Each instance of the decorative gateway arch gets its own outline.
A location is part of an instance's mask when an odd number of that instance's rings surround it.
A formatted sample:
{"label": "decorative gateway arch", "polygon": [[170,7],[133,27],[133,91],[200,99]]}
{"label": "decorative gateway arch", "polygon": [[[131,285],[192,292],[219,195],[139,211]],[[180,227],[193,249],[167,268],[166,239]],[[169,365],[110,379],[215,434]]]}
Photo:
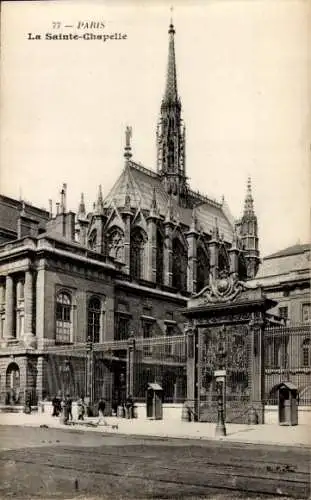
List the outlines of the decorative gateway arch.
{"label": "decorative gateway arch", "polygon": [[209,285],[189,300],[187,309],[183,310],[183,314],[187,317],[188,321],[186,328],[187,342],[187,405],[190,409],[194,420],[217,422],[217,412],[218,388],[216,384],[215,371],[221,369],[226,369],[225,385],[223,384],[223,396],[225,403],[227,422],[248,423],[250,416],[256,411],[259,423],[264,423],[264,405],[265,383],[264,360],[264,332],[267,322],[267,310],[277,303],[265,297],[260,287],[252,288],[245,282],[239,281],[235,275],[228,276],[225,272],[217,279],[211,277]]}

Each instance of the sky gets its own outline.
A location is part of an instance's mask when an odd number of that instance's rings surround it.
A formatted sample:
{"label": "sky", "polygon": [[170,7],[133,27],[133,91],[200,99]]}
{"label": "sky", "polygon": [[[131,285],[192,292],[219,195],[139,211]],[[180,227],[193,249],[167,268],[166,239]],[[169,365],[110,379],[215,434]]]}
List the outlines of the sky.
{"label": "sky", "polygon": [[[156,168],[156,126],[165,84],[168,44],[168,27],[171,14],[168,2],[134,1],[124,2],[3,2],[1,20],[1,90],[0,185],[2,194],[27,200],[38,206],[48,208],[48,200],[59,201],[59,192],[64,182],[68,185],[68,208],[77,210],[81,191],[85,193],[87,208],[91,209],[101,183],[104,195],[110,190],[123,168],[124,133],[126,125],[132,125],[133,159],[152,169]],[[234,217],[241,217],[248,175],[252,178],[254,202],[259,224],[260,249],[263,256],[296,243],[310,241],[310,127],[311,66],[310,3],[306,0],[257,0],[251,1],[215,0],[191,2],[174,2],[173,16],[176,32],[175,40],[178,86],[187,133],[186,168],[192,187],[218,200],[224,195]],[[63,33],[126,34],[126,40],[44,40],[45,33]],[[103,22],[104,29],[78,29],[78,22]],[[41,35],[41,40],[29,40],[28,33]],[[52,22],[61,22],[61,29],[52,28]]]}

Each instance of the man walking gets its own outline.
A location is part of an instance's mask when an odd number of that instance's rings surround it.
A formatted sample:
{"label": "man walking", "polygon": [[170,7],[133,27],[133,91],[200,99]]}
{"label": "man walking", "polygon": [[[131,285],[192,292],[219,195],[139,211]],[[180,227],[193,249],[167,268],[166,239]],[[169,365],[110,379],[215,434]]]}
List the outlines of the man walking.
{"label": "man walking", "polygon": [[101,398],[98,404],[99,419],[98,424],[99,424],[104,420],[105,406],[106,406],[105,401]]}

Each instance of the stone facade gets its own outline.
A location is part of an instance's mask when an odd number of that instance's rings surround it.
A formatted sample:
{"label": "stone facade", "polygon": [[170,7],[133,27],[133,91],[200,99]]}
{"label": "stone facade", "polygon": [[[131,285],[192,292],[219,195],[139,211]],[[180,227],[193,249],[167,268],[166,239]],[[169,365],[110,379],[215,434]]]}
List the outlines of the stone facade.
{"label": "stone facade", "polygon": [[[48,211],[41,210],[25,202],[0,197],[1,236],[0,257],[0,281],[1,403],[5,402],[10,391],[15,391],[15,399],[23,403],[31,391],[42,397],[48,390],[49,379],[57,380],[59,376],[47,362],[47,351],[55,347],[55,356],[62,352],[72,356],[75,348],[80,345],[84,353],[89,336],[94,344],[127,340],[130,335],[137,337],[170,336],[183,333],[183,318],[178,311],[186,306],[188,298],[206,287],[211,279],[218,279],[223,273],[243,279],[255,276],[259,261],[257,219],[254,210],[250,181],[248,183],[243,215],[240,221],[234,220],[224,199],[217,201],[190,188],[186,168],[185,127],[181,116],[182,108],[177,89],[175,52],[175,28],[171,25],[169,29],[169,48],[166,86],[160,109],[160,120],[157,132],[157,170],[147,169],[132,159],[131,128],[127,126],[124,153],[124,169],[105,199],[100,186],[92,211],[87,213],[83,193],[76,214],[67,209],[67,184],[63,185],[54,214],[51,205]],[[113,361],[108,369],[104,362],[103,371],[107,379],[111,375]],[[81,368],[81,361],[77,353],[75,364]]]}

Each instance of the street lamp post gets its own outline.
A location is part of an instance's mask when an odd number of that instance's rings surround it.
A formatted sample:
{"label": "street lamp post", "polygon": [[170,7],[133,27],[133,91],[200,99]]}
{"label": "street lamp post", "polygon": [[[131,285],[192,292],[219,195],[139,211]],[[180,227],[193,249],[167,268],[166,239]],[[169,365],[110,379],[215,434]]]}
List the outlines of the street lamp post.
{"label": "street lamp post", "polygon": [[224,327],[221,332],[220,337],[218,343],[217,362],[218,368],[214,373],[216,379],[217,391],[217,403],[218,405],[217,412],[218,410],[217,421],[215,436],[226,436],[225,418],[224,415],[225,411],[224,404],[224,395],[226,374],[225,365],[225,359],[227,354],[225,350],[223,345],[224,341],[223,339]]}
{"label": "street lamp post", "polygon": [[87,339],[87,375],[88,373],[87,380],[87,395],[89,398],[89,406],[92,407],[93,403],[94,396],[93,392],[94,392],[93,371],[93,340],[91,336],[89,335]]}
{"label": "street lamp post", "polygon": [[62,390],[63,401],[69,391],[70,371],[70,360],[66,357],[63,363],[61,371],[62,372],[62,376],[63,388],[62,386],[63,392]]}

